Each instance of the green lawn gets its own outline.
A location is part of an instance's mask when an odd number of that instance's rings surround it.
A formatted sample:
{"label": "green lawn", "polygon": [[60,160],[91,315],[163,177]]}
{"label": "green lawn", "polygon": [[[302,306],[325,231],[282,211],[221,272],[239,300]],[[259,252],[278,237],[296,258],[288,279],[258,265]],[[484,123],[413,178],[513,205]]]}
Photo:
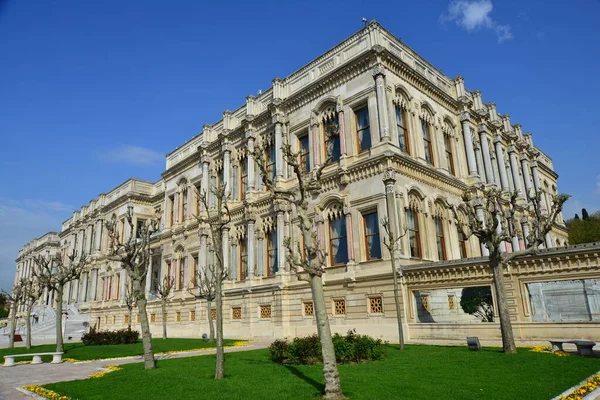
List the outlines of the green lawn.
{"label": "green lawn", "polygon": [[[352,399],[422,399],[441,398],[464,399],[548,399],[562,392],[600,369],[600,359],[576,357],[562,357],[520,349],[518,355],[504,355],[497,349],[484,349],[479,352],[471,352],[465,347],[409,346],[404,352],[388,346],[386,360],[362,364],[339,366],[344,393]],[[226,354],[226,380],[213,381],[215,359],[214,355],[158,361],[158,369],[145,371],[141,363],[124,365],[122,371],[113,372],[101,378],[49,384],[46,388],[80,400],[105,399],[110,392],[111,399],[226,399],[314,399],[322,390],[322,366],[284,366],[271,362],[266,349]]]}
{"label": "green lawn", "polygon": [[[63,357],[76,359],[82,361],[103,358],[109,358],[139,355],[143,355],[143,349],[141,341],[135,344],[121,345],[85,346],[82,342],[74,343],[64,343],[65,353]],[[215,347],[215,343],[202,341],[201,339],[192,339],[170,338],[165,340],[160,338],[155,338],[152,340],[154,353],[178,350],[185,350]],[[52,344],[50,345],[44,345],[34,346],[29,350],[21,347],[10,349],[0,349],[0,362],[3,362],[3,356],[9,354],[20,354],[50,352],[54,352],[57,346]],[[225,340],[224,345],[230,345],[236,340]],[[43,357],[45,361],[51,361],[51,356]],[[20,361],[27,360],[27,358],[19,358],[14,361]]]}

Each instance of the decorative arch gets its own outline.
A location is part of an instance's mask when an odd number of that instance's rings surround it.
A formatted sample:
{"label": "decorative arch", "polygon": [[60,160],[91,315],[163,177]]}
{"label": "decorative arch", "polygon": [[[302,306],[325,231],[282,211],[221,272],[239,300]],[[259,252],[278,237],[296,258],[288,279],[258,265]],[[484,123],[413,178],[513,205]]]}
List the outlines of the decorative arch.
{"label": "decorative arch", "polygon": [[435,125],[435,114],[436,114],[431,105],[426,101],[422,101],[420,105],[420,118],[425,121],[432,125]]}
{"label": "decorative arch", "polygon": [[456,125],[447,114],[443,119],[442,124],[442,129],[443,133],[451,137],[455,137],[456,135]]}
{"label": "decorative arch", "polygon": [[401,107],[406,110],[408,110],[412,99],[412,96],[410,95],[408,90],[402,85],[399,84],[395,86],[394,94],[395,94],[393,102]]}
{"label": "decorative arch", "polygon": [[333,106],[334,111],[335,110],[337,103],[337,99],[334,95],[328,95],[323,98],[315,105],[314,109],[315,113],[320,114],[328,108],[332,106]]}
{"label": "decorative arch", "polygon": [[327,209],[329,207],[334,204],[338,203],[342,205],[342,208],[347,202],[345,196],[342,195],[338,193],[329,193],[323,197],[319,205],[319,207],[323,210]]}
{"label": "decorative arch", "polygon": [[177,181],[177,185],[180,186],[186,186],[188,184],[188,180],[186,176],[185,175],[178,179]]}
{"label": "decorative arch", "polygon": [[424,203],[425,197],[421,191],[416,188],[408,190],[408,201],[407,208],[420,212],[424,212]]}

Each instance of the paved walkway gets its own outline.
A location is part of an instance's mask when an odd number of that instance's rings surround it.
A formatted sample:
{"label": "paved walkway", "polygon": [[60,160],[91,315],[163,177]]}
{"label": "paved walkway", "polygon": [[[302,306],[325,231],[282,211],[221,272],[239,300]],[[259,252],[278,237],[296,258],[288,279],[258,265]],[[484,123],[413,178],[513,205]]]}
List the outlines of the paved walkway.
{"label": "paved walkway", "polygon": [[[143,362],[143,356],[118,360],[95,361],[86,362],[54,364],[46,363],[38,365],[23,364],[12,367],[0,367],[0,400],[23,400],[33,398],[28,395],[21,393],[16,389],[22,386],[31,384],[40,385],[56,382],[83,379],[92,374],[98,372],[104,366],[139,362]],[[157,355],[155,358],[159,360],[175,358],[181,358],[215,353],[214,349],[174,354]],[[250,342],[249,346],[226,348],[224,352],[231,352],[252,350],[266,348],[271,343],[266,341],[260,341],[256,342]]]}

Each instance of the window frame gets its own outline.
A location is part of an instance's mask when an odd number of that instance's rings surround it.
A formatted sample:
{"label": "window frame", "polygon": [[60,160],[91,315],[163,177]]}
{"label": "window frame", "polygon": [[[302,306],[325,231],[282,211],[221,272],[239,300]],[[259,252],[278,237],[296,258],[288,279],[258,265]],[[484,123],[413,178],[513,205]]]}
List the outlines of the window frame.
{"label": "window frame", "polygon": [[450,136],[446,134],[444,134],[444,142],[446,159],[448,171],[454,176],[456,176],[456,171],[454,163],[454,155],[452,145],[452,141]]}
{"label": "window frame", "polygon": [[[397,133],[399,148],[408,155],[411,155],[410,147],[410,143],[409,130],[407,126],[407,120],[408,114],[404,108],[401,105],[397,104],[395,106],[395,117],[396,121]],[[400,139],[401,135],[403,137],[404,145],[402,145],[402,141]],[[401,120],[399,123],[399,115]],[[399,132],[402,130],[402,134]]]}
{"label": "window frame", "polygon": [[[328,220],[329,224],[329,243],[330,265],[333,266],[345,265],[349,261],[348,250],[348,235],[346,221],[346,215],[341,214],[332,219],[331,218]],[[346,250],[345,261],[337,263],[335,261],[335,256],[333,252],[333,245],[332,245],[335,240],[344,240],[346,243]],[[344,229],[346,233],[345,236],[341,236],[333,237],[332,230],[332,225],[333,221],[339,219],[344,225]]]}
{"label": "window frame", "polygon": [[445,233],[444,228],[443,221],[442,217],[438,216],[434,216],[433,220],[434,224],[434,231],[436,239],[436,250],[438,257],[438,261],[444,261],[448,260],[447,255]]}
{"label": "window frame", "polygon": [[433,141],[430,129],[430,124],[422,118],[421,121],[422,133],[424,150],[425,160],[427,162],[433,166],[435,166],[434,160],[433,147]]}
{"label": "window frame", "polygon": [[[278,245],[277,236],[278,232],[276,226],[267,232],[266,243],[266,253],[267,259],[265,275],[270,276],[274,275],[278,269]],[[271,268],[271,264],[273,261],[273,268]]]}
{"label": "window frame", "polygon": [[[363,240],[364,238],[366,260],[370,261],[373,260],[378,260],[382,259],[381,234],[379,226],[378,211],[376,210],[371,210],[362,213],[363,221]],[[372,257],[368,237],[375,237],[376,235],[378,243],[379,251],[379,257]],[[367,217],[372,215],[375,214],[377,233],[368,234],[367,229]]]}
{"label": "window frame", "polygon": [[242,281],[246,279],[245,271],[247,271],[248,260],[247,243],[247,237],[242,237],[239,241],[238,247],[239,259],[239,269],[240,267],[239,276],[239,280]]}
{"label": "window frame", "polygon": [[[373,144],[372,141],[370,126],[371,126],[370,121],[369,108],[367,103],[362,106],[357,107],[354,111],[355,120],[356,128],[355,132],[356,136],[358,155],[366,151],[371,149]],[[361,145],[360,137],[359,133],[363,131],[368,131],[368,147],[363,148]],[[359,113],[364,111],[366,113],[368,124],[363,127],[359,127]],[[364,135],[363,138],[364,141]]]}
{"label": "window frame", "polygon": [[[410,207],[406,209],[407,227],[409,243],[410,258],[422,258],[423,253],[422,248],[420,235],[419,212],[414,209]],[[414,236],[416,244],[417,255],[413,255],[413,247],[411,244],[412,239],[411,236],[411,232],[414,232]],[[414,223],[414,227],[411,228],[410,221],[412,220]],[[412,218],[408,218],[410,214]]]}
{"label": "window frame", "polygon": [[[305,131],[297,136],[298,142],[299,163],[302,171],[306,173],[310,172],[310,141],[309,132]],[[306,147],[303,146],[303,141],[306,140]]]}

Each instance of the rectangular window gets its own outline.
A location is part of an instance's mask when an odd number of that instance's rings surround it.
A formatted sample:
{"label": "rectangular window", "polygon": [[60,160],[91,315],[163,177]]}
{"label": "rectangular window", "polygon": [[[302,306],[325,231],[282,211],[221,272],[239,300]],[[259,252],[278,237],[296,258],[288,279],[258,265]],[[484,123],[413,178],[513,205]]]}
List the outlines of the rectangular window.
{"label": "rectangular window", "polygon": [[329,221],[330,228],[330,261],[332,265],[344,264],[348,262],[348,247],[347,240],[346,219],[344,215],[339,215]]}
{"label": "rectangular window", "polygon": [[310,171],[310,156],[309,137],[308,133],[298,137],[299,144],[299,148],[300,166],[304,173]]}
{"label": "rectangular window", "polygon": [[369,298],[369,312],[373,314],[374,313],[383,313],[383,304],[382,297],[373,297]]}
{"label": "rectangular window", "polygon": [[365,106],[355,112],[357,128],[357,138],[359,153],[363,151],[371,148],[371,143],[370,124],[369,120],[368,107]]}
{"label": "rectangular window", "polygon": [[267,155],[266,162],[266,169],[268,173],[268,177],[269,176],[273,179],[275,179],[276,175],[276,150],[274,145],[270,144],[266,149],[266,157]]}
{"label": "rectangular window", "polygon": [[187,188],[185,188],[182,193],[182,198],[183,196],[182,203],[182,208],[181,221],[185,221],[188,215],[188,192]]}
{"label": "rectangular window", "polygon": [[190,321],[195,321],[196,319],[196,312],[194,311],[190,311],[189,318]]}
{"label": "rectangular window", "polygon": [[129,315],[125,314],[124,317],[124,323],[127,324],[129,323]]}
{"label": "rectangular window", "polygon": [[410,146],[407,125],[406,113],[404,109],[397,104],[395,108],[396,114],[396,120],[398,140],[400,149],[406,153],[410,155]]}
{"label": "rectangular window", "polygon": [[195,215],[199,215],[201,207],[201,197],[202,195],[200,182],[199,184],[195,186],[195,191],[194,189],[195,197]]}
{"label": "rectangular window", "polygon": [[239,242],[240,262],[240,269],[239,274],[240,280],[245,280],[245,279],[247,275],[247,253],[246,238],[241,238]]}
{"label": "rectangular window", "polygon": [[330,161],[334,162],[339,160],[341,156],[341,146],[340,131],[339,118],[337,113],[335,113],[335,116],[331,116],[324,120],[325,150],[325,157],[327,157],[328,153],[331,152],[331,157]]}
{"label": "rectangular window", "polygon": [[183,289],[185,284],[185,275],[186,261],[186,257],[182,257],[179,263],[179,272],[177,288],[179,289]]}
{"label": "rectangular window", "polygon": [[336,299],[338,300],[334,300],[334,315],[345,315],[346,313],[346,308],[345,299]]}
{"label": "rectangular window", "polygon": [[174,208],[175,204],[174,200],[174,196],[170,196],[168,200],[169,204],[169,226],[172,226],[174,222]]}
{"label": "rectangular window", "polygon": [[452,175],[456,175],[455,173],[454,160],[453,156],[451,139],[449,135],[444,135],[445,153],[448,170]]}
{"label": "rectangular window", "polygon": [[240,162],[241,167],[240,184],[240,191],[239,198],[241,202],[245,199],[246,193],[248,189],[248,162],[246,158],[243,158]]}
{"label": "rectangular window", "polygon": [[216,204],[216,197],[214,191],[216,190],[217,186],[217,177],[213,174],[210,178],[210,188],[208,189],[208,193],[209,207],[213,208]]}
{"label": "rectangular window", "polygon": [[138,315],[140,314],[136,315],[136,323],[140,323],[140,315]]}
{"label": "rectangular window", "polygon": [[176,314],[176,322],[181,322],[181,312],[177,311]]}
{"label": "rectangular window", "polygon": [[211,309],[210,314],[211,312],[211,318],[212,320],[216,320],[216,309]]}
{"label": "rectangular window", "polygon": [[198,286],[198,281],[197,283],[198,275],[198,265],[199,259],[197,254],[195,255],[194,255],[192,259],[193,265],[193,276],[191,277],[192,287],[195,288]]}
{"label": "rectangular window", "polygon": [[152,313],[150,316],[150,322],[154,323],[155,321],[156,323],[156,314]]}
{"label": "rectangular window", "polygon": [[242,311],[241,307],[232,307],[232,319],[235,320],[241,320],[242,318]]}
{"label": "rectangular window", "polygon": [[437,250],[438,260],[447,260],[446,256],[445,241],[443,226],[442,219],[439,217],[434,217],[433,221],[434,221],[435,232],[436,236],[436,246]]}
{"label": "rectangular window", "polygon": [[425,159],[428,163],[433,165],[433,153],[431,137],[430,130],[429,126],[426,121],[422,120],[421,121],[422,132],[424,147],[424,151]]}
{"label": "rectangular window", "polygon": [[143,228],[145,224],[146,221],[142,219],[138,219],[136,223],[136,232],[135,234],[137,239],[140,239],[142,234]]}
{"label": "rectangular window", "polygon": [[460,258],[462,259],[467,258],[467,241],[465,236],[460,228],[457,228],[458,238],[459,244]]}
{"label": "rectangular window", "polygon": [[381,246],[380,239],[379,226],[378,213],[375,211],[367,214],[363,214],[364,230],[365,243],[367,254],[367,260],[377,259],[381,258]]}
{"label": "rectangular window", "polygon": [[263,319],[267,319],[271,318],[272,314],[271,305],[261,305],[260,308],[260,318]]}
{"label": "rectangular window", "polygon": [[116,324],[116,317],[114,314],[112,317],[112,323],[113,325]]}
{"label": "rectangular window", "polygon": [[420,238],[418,218],[418,213],[412,209],[406,209],[407,224],[409,239],[410,253],[411,257],[421,258],[421,251]]}
{"label": "rectangular window", "polygon": [[311,301],[307,302],[304,302],[303,305],[303,315],[307,317],[315,316],[314,315],[314,303]]}
{"label": "rectangular window", "polygon": [[267,276],[274,275],[278,270],[278,258],[277,235],[277,229],[273,229],[268,233],[267,240]]}

